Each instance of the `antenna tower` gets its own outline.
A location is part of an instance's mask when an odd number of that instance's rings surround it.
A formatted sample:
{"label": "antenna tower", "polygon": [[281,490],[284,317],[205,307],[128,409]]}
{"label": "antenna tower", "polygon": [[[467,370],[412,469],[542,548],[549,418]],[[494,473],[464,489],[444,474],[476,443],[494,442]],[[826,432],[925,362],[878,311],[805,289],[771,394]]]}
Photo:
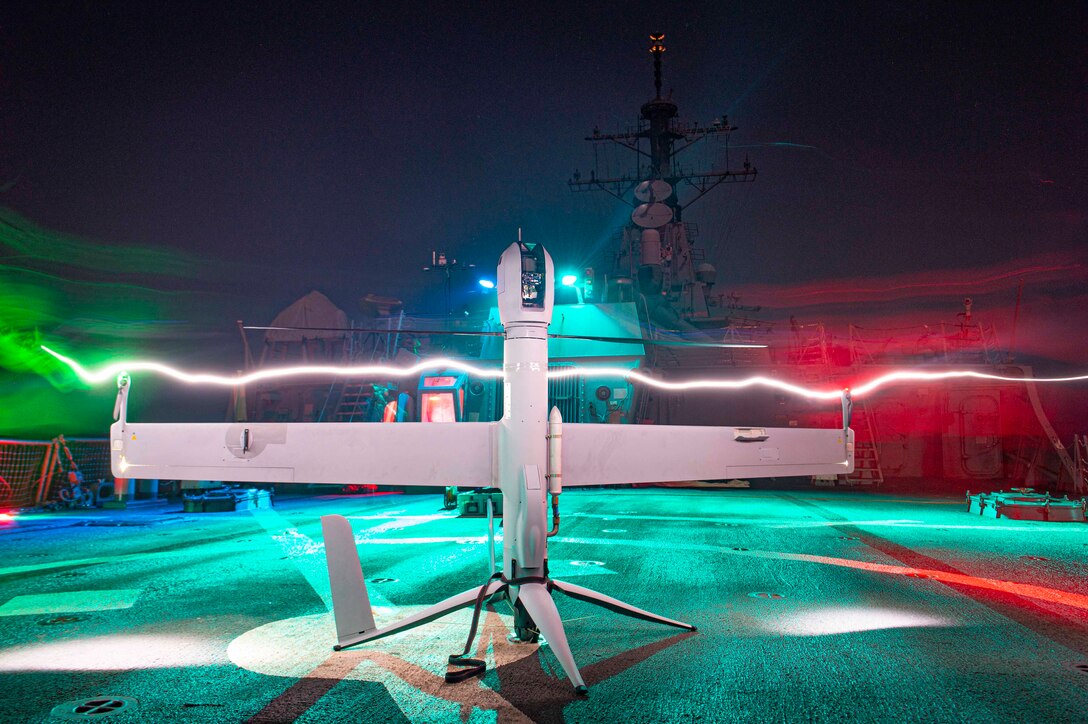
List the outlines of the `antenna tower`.
{"label": "antenna tower", "polygon": [[[689,206],[721,183],[755,181],[757,171],[745,157],[741,171],[728,169],[728,145],[726,146],[725,169],[700,173],[682,170],[676,159],[679,154],[701,141],[718,138],[728,141],[729,134],[738,128],[729,124],[728,117],[724,114],[709,125],[676,121],[678,107],[671,99],[662,97],[662,60],[666,49],[664,33],[651,33],[649,50],[654,60],[655,97],[642,105],[638,126],[619,133],[601,133],[597,128],[585,140],[597,143],[613,143],[635,152],[640,157],[636,173],[607,177],[603,176],[595,168],[587,179],[578,171],[568,183],[573,191],[602,190],[628,204],[630,192],[642,181],[665,180],[677,191],[667,199],[658,199],[674,208],[676,220],[680,220],[682,207]],[[695,193],[682,205],[679,198],[680,183]]]}

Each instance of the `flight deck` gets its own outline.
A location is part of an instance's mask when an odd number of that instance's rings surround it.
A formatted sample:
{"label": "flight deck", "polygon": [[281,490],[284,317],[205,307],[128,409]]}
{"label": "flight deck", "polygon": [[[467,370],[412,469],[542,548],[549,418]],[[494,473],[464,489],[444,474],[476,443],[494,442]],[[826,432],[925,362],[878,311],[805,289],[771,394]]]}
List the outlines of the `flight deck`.
{"label": "flight deck", "polygon": [[[964,498],[828,490],[717,487],[568,489],[561,534],[549,541],[549,574],[699,627],[692,633],[621,616],[554,592],[590,694],[576,697],[548,643],[511,642],[513,618],[505,600],[484,608],[473,652],[487,663],[484,675],[446,684],[447,657],[463,648],[473,613],[468,608],[418,628],[337,653],[320,517],[342,514],[351,522],[378,626],[396,620],[488,578],[487,521],[444,510],[440,494],[278,494],[273,509],[187,514],[179,503],[18,515],[0,527],[0,660],[6,721],[44,722],[107,718],[112,722],[385,722],[1026,721],[1082,720],[1088,707],[1088,583],[1084,575],[1088,528],[1084,524],[1000,519],[968,513]],[[99,713],[74,713],[80,704],[99,707]]]}

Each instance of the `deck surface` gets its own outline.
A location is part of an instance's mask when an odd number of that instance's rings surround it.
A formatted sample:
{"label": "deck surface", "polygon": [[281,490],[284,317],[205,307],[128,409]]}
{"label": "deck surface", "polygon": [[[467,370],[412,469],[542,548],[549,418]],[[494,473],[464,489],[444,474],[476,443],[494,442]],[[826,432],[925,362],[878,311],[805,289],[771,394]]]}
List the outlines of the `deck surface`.
{"label": "deck surface", "polygon": [[1088,721],[1088,525],[1009,521],[969,515],[961,499],[910,497],[836,490],[571,489],[562,496],[563,530],[550,544],[551,575],[700,627],[695,634],[629,618],[555,594],[576,659],[591,689],[588,698],[576,698],[547,645],[508,643],[511,616],[503,603],[486,611],[475,647],[489,665],[484,677],[446,685],[446,657],[464,647],[471,612],[463,611],[404,634],[335,654],[319,516],[339,512],[352,521],[379,626],[486,580],[485,522],[441,510],[439,495],[282,496],[271,511],[183,514],[179,505],[22,516],[0,528],[0,722],[62,721],[50,712],[62,702],[113,696],[128,704],[106,718],[111,722],[353,722]]}

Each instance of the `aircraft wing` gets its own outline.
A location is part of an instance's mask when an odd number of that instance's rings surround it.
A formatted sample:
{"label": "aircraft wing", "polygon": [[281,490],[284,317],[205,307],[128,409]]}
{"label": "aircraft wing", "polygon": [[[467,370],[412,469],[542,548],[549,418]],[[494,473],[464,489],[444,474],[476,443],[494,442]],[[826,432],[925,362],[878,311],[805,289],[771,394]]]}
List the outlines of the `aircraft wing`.
{"label": "aircraft wing", "polygon": [[493,449],[495,423],[399,423],[144,423],[116,422],[111,429],[111,457],[114,476],[126,478],[350,484],[493,486]]}
{"label": "aircraft wing", "polygon": [[754,428],[658,425],[623,425],[563,423],[563,486],[809,475],[846,474],[854,470],[853,431],[845,436],[842,429]]}

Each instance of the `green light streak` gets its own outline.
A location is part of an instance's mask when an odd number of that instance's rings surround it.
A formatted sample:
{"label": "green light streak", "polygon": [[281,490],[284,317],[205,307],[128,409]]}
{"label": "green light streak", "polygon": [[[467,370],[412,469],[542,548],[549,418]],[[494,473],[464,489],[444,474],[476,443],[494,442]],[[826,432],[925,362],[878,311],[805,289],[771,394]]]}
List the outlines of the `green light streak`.
{"label": "green light streak", "polygon": [[170,276],[194,276],[200,269],[199,260],[177,252],[161,249],[128,247],[93,242],[70,235],[42,229],[10,208],[0,208],[0,245],[13,251],[10,257],[31,259],[57,264],[64,264],[87,270],[115,273],[151,273]]}
{"label": "green light streak", "polygon": [[[90,364],[145,354],[149,347],[183,348],[180,332],[193,316],[215,319],[216,295],[204,293],[190,281],[207,274],[207,263],[188,254],[168,249],[98,242],[42,228],[11,209],[0,207],[0,435],[20,439],[69,435],[104,435],[111,420],[113,391],[100,389],[92,390],[59,361],[41,352],[40,345],[61,342]],[[165,291],[146,284],[149,279],[161,279],[163,285],[181,290]],[[185,330],[190,352],[193,347],[191,329]]]}

